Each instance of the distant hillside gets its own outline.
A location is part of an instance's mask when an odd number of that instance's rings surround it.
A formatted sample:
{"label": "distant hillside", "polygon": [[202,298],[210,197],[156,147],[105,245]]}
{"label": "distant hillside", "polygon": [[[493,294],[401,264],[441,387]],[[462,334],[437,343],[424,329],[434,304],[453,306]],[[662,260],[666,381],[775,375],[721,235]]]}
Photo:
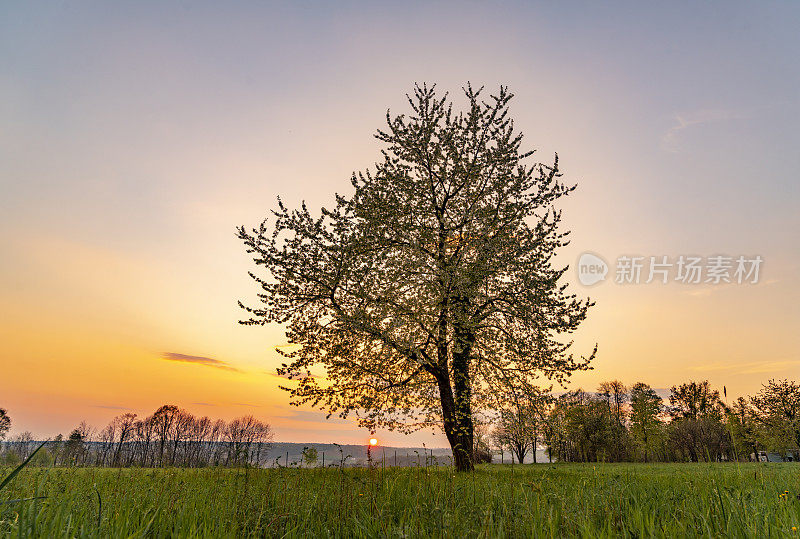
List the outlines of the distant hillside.
{"label": "distant hillside", "polygon": [[[367,462],[367,445],[344,445],[313,443],[293,443],[275,442],[268,451],[268,458],[271,466],[297,465],[302,462],[303,448],[316,448],[318,456],[317,466],[321,466],[324,457],[325,466],[342,463],[343,458],[345,465],[351,466],[355,465],[360,466]],[[417,448],[378,446],[371,449],[373,462],[384,463],[388,466],[395,465],[405,466],[418,464],[424,466],[426,462],[430,465],[438,464],[446,464],[450,462],[451,452],[450,448]]]}
{"label": "distant hillside", "polygon": [[[307,466],[302,457],[305,448],[314,448],[317,452],[317,461],[311,466],[365,466],[368,460],[367,445],[324,443],[296,443],[276,442],[272,443],[256,443],[246,449],[248,455],[246,459],[252,465],[264,467],[293,466]],[[396,447],[379,445],[371,449],[371,456],[374,464],[390,466],[420,466],[451,465],[452,454],[450,448]],[[107,466],[117,453],[122,454],[121,466],[135,466],[144,461],[146,466],[154,466],[155,460],[148,458],[136,460],[129,455],[141,455],[142,447],[138,441],[126,442],[120,446],[117,442],[88,441],[82,443],[79,457],[61,454],[60,458],[75,459],[81,465]],[[171,459],[169,450],[174,445],[170,441],[165,460],[166,465],[188,466],[227,465],[231,445],[227,442],[184,442],[174,446],[185,454],[198,454],[206,456],[198,461],[187,461],[180,455],[176,461]],[[22,460],[26,459],[42,441],[30,440],[0,441],[0,451],[12,451]],[[511,463],[511,454],[507,451],[502,455],[494,453],[494,463]],[[62,442],[52,442],[47,448],[63,453],[68,447]],[[550,462],[544,449],[538,449],[537,463]],[[533,455],[529,452],[526,456],[525,463],[533,463]]]}
{"label": "distant hillside", "polygon": [[[312,443],[291,443],[275,442],[269,450],[267,460],[269,466],[285,466],[287,462],[292,466],[298,466],[302,461],[303,448],[316,448],[318,455],[317,465],[321,467],[324,453],[325,466],[340,463],[343,457],[347,457],[344,465],[353,466],[363,466],[367,461],[367,449],[365,445],[344,445]],[[379,446],[372,449],[372,459],[377,463],[384,463],[388,466],[413,466],[418,465],[425,466],[427,457],[427,465],[444,464],[449,464],[452,454],[450,448],[397,447]],[[498,453],[494,457],[494,463],[511,463],[510,452],[505,452],[502,458]],[[544,449],[537,449],[537,463],[548,463],[549,459]],[[524,462],[533,463],[532,455],[529,451]]]}

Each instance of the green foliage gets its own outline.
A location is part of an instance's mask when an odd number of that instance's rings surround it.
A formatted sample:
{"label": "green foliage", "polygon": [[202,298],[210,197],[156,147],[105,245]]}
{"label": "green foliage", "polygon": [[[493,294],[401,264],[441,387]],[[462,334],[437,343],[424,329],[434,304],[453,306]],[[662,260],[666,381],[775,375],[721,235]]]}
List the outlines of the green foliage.
{"label": "green foliage", "polygon": [[761,427],[764,435],[768,440],[768,447],[780,452],[784,452],[789,449],[796,450],[800,449],[800,386],[797,382],[786,380],[771,380],[764,385],[759,393],[751,398],[753,409],[753,415]]}
{"label": "green foliage", "polygon": [[747,400],[743,397],[739,397],[727,411],[726,421],[734,442],[734,450],[738,459],[747,458],[751,455],[757,455],[760,444],[763,440],[761,429],[755,417],[755,412],[749,405]]}
{"label": "green foliage", "polygon": [[473,474],[453,474],[452,468],[358,469],[146,469],[25,469],[0,500],[45,497],[21,503],[0,503],[0,535],[48,537],[505,537],[794,537],[792,527],[800,528],[800,479],[796,464],[588,464],[479,466]]}
{"label": "green foliage", "polygon": [[628,434],[617,413],[603,397],[577,390],[563,395],[557,400],[549,415],[547,429],[547,440],[552,457],[562,461],[573,462],[621,461],[628,458]]}
{"label": "green foliage", "polygon": [[697,383],[693,381],[672,387],[670,397],[671,413],[674,419],[688,419],[693,420],[705,418],[715,420],[721,419],[724,408],[721,401],[719,391],[711,389],[708,380]]}
{"label": "green foliage", "polygon": [[303,462],[308,466],[313,466],[317,463],[318,457],[318,453],[316,448],[312,447],[305,447],[302,452]]}
{"label": "green foliage", "polygon": [[653,459],[655,450],[658,446],[663,434],[664,426],[659,419],[664,407],[661,399],[649,385],[640,382],[633,385],[630,391],[629,399],[630,403],[630,432],[640,458],[646,462]]}

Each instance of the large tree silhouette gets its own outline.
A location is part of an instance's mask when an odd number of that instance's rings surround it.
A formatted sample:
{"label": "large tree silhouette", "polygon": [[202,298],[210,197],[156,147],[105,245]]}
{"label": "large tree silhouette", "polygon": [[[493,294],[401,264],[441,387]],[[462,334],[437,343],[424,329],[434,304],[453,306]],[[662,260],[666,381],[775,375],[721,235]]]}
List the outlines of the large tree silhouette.
{"label": "large tree silhouette", "polygon": [[[434,87],[422,86],[409,95],[410,115],[386,116],[388,126],[375,136],[386,145],[374,169],[352,175],[353,194],[336,196],[332,206],[313,216],[305,205],[291,211],[280,200],[269,225],[266,221],[250,232],[242,226],[238,232],[260,271],[250,273],[261,287],[258,307],[245,307],[252,317],[245,324],[286,323],[288,343],[295,346],[278,350],[288,358],[278,373],[298,381],[289,389],[293,404],[308,403],[340,415],[356,414],[362,426],[413,429],[438,423],[450,441],[457,470],[472,469],[473,409],[501,403],[505,396],[530,384],[538,375],[561,381],[574,370],[586,368],[594,355],[574,358],[561,335],[577,329],[592,303],[569,293],[561,279],[567,268],[554,266],[553,256],[566,242],[567,233],[559,230],[561,214],[553,205],[575,187],[561,183],[557,155],[552,166],[527,163],[533,152],[522,150],[522,135],[516,132],[507,110],[512,96],[504,86],[494,97],[468,86],[464,90],[468,107],[457,113],[447,95],[439,96]],[[310,375],[313,366],[324,367],[326,381]]]}

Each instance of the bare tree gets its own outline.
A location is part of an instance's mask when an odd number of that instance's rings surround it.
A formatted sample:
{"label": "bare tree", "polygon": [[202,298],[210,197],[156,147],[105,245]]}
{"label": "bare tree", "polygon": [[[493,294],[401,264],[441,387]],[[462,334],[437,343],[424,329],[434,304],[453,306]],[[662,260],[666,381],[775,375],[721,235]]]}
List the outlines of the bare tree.
{"label": "bare tree", "polygon": [[99,438],[98,442],[100,446],[100,450],[97,452],[96,463],[101,466],[111,465],[111,461],[110,457],[113,449],[116,437],[116,430],[113,421],[103,429],[99,434]]}
{"label": "bare tree", "polygon": [[18,455],[21,460],[27,459],[33,451],[33,445],[34,439],[32,433],[29,431],[24,431],[15,437],[13,440]]}
{"label": "bare tree", "polygon": [[171,463],[174,467],[178,462],[178,455],[180,444],[187,441],[189,437],[193,427],[194,416],[186,410],[180,409],[175,413],[171,428],[172,448],[172,456]]}
{"label": "bare tree", "polygon": [[118,416],[113,419],[110,426],[112,430],[112,436],[116,436],[117,444],[112,463],[115,466],[123,465],[122,454],[123,446],[134,431],[137,414],[133,413],[125,413]]}
{"label": "bare tree", "polygon": [[227,464],[234,465],[253,463],[259,464],[261,453],[264,449],[264,445],[270,443],[272,439],[272,432],[270,426],[249,415],[232,420],[225,431],[225,440],[228,444]]}
{"label": "bare tree", "polygon": [[512,455],[512,459],[516,456],[518,462],[522,464],[530,446],[530,438],[527,419],[524,410],[517,407],[510,407],[500,411],[499,415],[498,424],[492,434],[492,436],[496,443],[501,449],[505,447],[510,448]]}
{"label": "bare tree", "polygon": [[158,438],[158,467],[162,466],[164,461],[164,455],[170,435],[172,431],[172,427],[179,410],[178,406],[170,405],[163,405],[154,412],[152,420],[154,424],[155,432]]}

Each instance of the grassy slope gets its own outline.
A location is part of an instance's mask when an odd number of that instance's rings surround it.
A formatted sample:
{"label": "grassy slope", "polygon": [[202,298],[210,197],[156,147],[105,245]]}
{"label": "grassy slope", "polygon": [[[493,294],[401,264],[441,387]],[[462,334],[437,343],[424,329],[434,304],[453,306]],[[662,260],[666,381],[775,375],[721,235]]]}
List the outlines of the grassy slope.
{"label": "grassy slope", "polygon": [[[238,536],[250,534],[261,536],[444,536],[699,536],[800,537],[791,527],[800,528],[800,464],[604,464],[483,467],[473,474],[455,475],[449,469],[344,470],[271,470],[25,469],[0,496],[0,533],[43,536]],[[3,503],[7,499],[48,496],[43,500]]]}

